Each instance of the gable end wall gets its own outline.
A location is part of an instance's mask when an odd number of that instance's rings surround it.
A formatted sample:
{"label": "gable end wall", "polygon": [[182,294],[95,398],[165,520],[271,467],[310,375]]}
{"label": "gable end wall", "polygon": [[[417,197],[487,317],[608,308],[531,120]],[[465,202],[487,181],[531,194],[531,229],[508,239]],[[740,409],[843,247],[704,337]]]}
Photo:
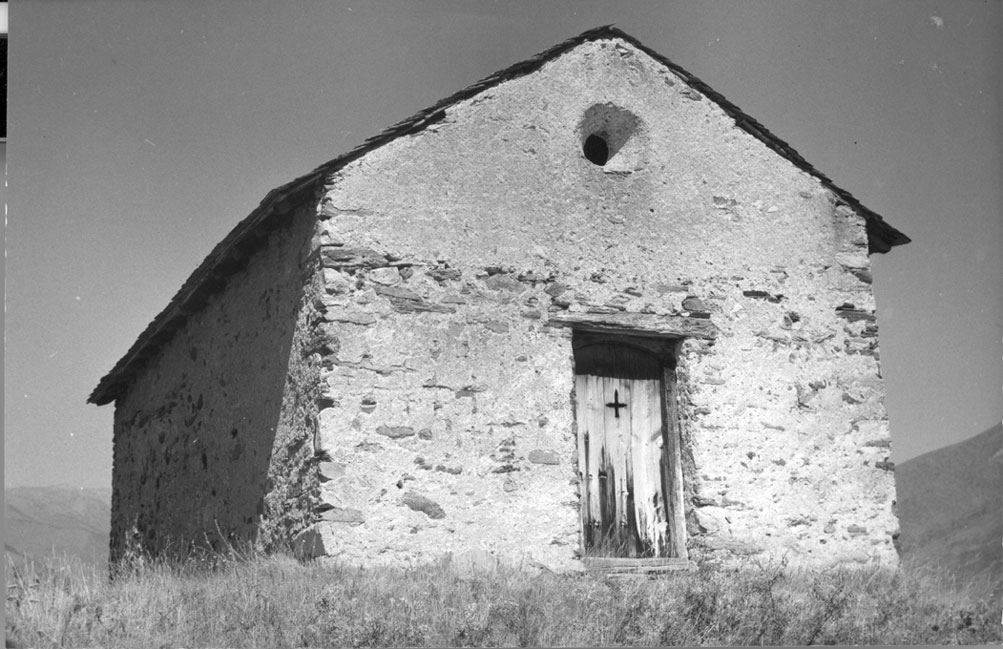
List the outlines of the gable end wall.
{"label": "gable end wall", "polygon": [[[354,563],[412,564],[478,548],[513,561],[571,568],[581,552],[571,332],[548,324],[551,315],[635,313],[666,317],[707,316],[721,332],[715,341],[684,339],[677,372],[690,556],[701,561],[791,560],[797,563],[895,562],[892,474],[864,220],[811,177],[781,159],[646,54],[620,42],[586,43],[524,78],[513,80],[449,109],[442,121],[420,133],[393,141],[332,175],[321,202],[321,257],[327,294],[323,302],[329,346],[322,373],[319,448],[330,460],[321,465],[320,521],[297,539],[301,550]],[[582,124],[595,106],[611,106],[636,116],[638,128],[604,168],[581,156]]]}

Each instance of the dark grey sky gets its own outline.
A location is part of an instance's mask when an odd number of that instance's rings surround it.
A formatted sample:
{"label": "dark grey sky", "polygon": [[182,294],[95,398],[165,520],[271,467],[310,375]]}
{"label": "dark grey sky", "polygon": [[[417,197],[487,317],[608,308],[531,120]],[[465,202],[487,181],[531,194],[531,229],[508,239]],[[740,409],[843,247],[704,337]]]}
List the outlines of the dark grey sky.
{"label": "dark grey sky", "polygon": [[468,84],[593,26],[613,23],[698,76],[794,147],[809,161],[915,241],[873,259],[882,360],[896,461],[979,433],[1003,418],[1001,207],[1001,2],[968,0],[860,2],[478,2],[68,2],[24,0],[12,4],[10,18],[9,219],[6,231],[5,484],[110,484],[112,408],[84,404],[90,391],[220,239],[271,190]]}

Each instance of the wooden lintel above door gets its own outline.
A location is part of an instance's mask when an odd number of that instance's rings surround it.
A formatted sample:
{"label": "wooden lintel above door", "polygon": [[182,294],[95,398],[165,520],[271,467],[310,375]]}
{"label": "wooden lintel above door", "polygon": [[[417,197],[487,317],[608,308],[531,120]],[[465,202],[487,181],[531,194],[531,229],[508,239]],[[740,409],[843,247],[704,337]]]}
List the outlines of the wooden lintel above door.
{"label": "wooden lintel above door", "polygon": [[548,325],[567,327],[582,331],[605,332],[616,332],[641,336],[712,339],[717,337],[719,330],[710,319],[629,312],[611,314],[567,313],[550,314]]}

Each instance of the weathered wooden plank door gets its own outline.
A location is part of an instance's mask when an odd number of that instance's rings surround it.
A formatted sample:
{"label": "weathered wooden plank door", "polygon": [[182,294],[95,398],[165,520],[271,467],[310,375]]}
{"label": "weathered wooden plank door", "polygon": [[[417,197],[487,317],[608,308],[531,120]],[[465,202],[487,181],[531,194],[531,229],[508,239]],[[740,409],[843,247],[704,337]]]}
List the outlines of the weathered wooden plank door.
{"label": "weathered wooden plank door", "polygon": [[586,555],[593,556],[636,557],[668,557],[670,549],[667,505],[665,425],[663,418],[663,364],[649,351],[611,341],[602,341],[580,346],[575,350],[576,384],[576,414],[579,440],[579,468],[582,498],[582,521]]}

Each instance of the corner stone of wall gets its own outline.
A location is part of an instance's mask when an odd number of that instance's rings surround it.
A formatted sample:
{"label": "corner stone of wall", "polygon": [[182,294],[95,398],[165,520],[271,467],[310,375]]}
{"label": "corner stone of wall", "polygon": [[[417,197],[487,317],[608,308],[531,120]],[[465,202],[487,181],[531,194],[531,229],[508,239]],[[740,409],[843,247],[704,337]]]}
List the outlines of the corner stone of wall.
{"label": "corner stone of wall", "polygon": [[314,257],[303,261],[307,269],[303,296],[296,321],[281,409],[268,471],[268,490],[264,498],[264,511],[260,522],[258,541],[264,549],[271,550],[288,547],[291,540],[316,521],[314,510],[320,493],[316,440],[319,424],[319,408],[324,402],[320,395],[320,373],[325,344],[316,334],[316,327],[323,321],[321,297],[325,291],[319,261]]}

